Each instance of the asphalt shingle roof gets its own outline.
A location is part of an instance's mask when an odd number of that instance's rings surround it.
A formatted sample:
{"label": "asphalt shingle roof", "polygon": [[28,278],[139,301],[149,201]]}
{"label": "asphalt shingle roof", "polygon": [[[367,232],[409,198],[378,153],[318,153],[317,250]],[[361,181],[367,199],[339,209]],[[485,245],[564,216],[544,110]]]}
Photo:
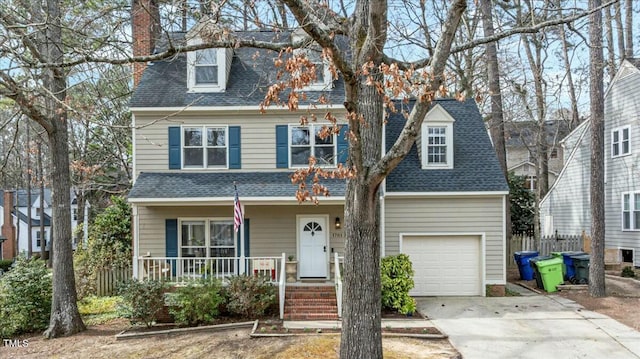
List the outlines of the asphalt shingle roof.
{"label": "asphalt shingle roof", "polygon": [[[290,179],[291,173],[287,172],[211,172],[205,173],[181,172],[159,173],[146,173],[142,172],[138,177],[133,188],[129,194],[129,198],[205,198],[234,197],[234,180],[237,184],[238,193],[240,197],[293,197],[298,186],[292,184]],[[343,196],[345,191],[345,182],[341,180],[334,180],[328,179],[321,182],[329,189],[332,196]]]}
{"label": "asphalt shingle roof", "polygon": [[[386,192],[465,192],[488,191],[508,191],[508,187],[490,140],[481,115],[474,101],[469,99],[464,102],[451,99],[436,100],[455,120],[453,125],[454,157],[454,169],[436,169],[422,170],[415,143],[407,156],[387,178]],[[388,151],[399,134],[405,122],[403,115],[399,112],[390,116],[387,124],[386,143]]]}
{"label": "asphalt shingle roof", "polygon": [[[189,93],[187,86],[187,61],[185,52],[168,59],[149,63],[130,101],[130,107],[140,107],[144,108],[155,107],[212,106],[258,106],[263,100],[269,86],[276,82],[277,71],[273,62],[278,56],[277,52],[252,48],[235,48],[225,92],[217,93]],[[333,82],[333,88],[326,91],[306,91],[307,101],[300,101],[301,104],[317,101],[322,94],[332,103],[342,103],[344,99],[344,82],[339,79]],[[270,32],[249,31],[234,33],[234,37],[251,38],[263,41],[284,41],[291,34]],[[184,41],[184,33],[173,33],[173,40],[177,42]],[[167,46],[162,41],[158,47]],[[286,91],[281,98],[286,99]]]}

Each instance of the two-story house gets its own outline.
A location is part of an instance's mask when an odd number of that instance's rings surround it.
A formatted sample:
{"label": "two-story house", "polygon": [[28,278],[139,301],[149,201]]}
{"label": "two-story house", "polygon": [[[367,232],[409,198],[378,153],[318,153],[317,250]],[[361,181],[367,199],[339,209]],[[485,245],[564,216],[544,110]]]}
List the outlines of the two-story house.
{"label": "two-story house", "polygon": [[[296,169],[308,167],[309,156],[315,156],[325,168],[334,168],[345,161],[349,146],[345,134],[348,130],[342,105],[320,105],[316,102],[322,95],[332,104],[342,104],[344,87],[341,79],[332,79],[329,73],[322,70],[317,82],[308,88],[298,113],[276,105],[261,113],[259,105],[277,74],[273,64],[278,53],[248,48],[215,48],[179,54],[169,59],[148,64],[129,103],[133,116],[133,154],[134,184],[128,198],[133,207],[134,247],[134,275],[140,278],[163,276],[174,278],[206,274],[251,273],[267,270],[276,282],[281,278],[281,262],[291,254],[297,262],[297,281],[332,279],[336,259],[344,253],[345,237],[342,224],[344,220],[345,184],[343,180],[323,180],[331,195],[320,200],[318,205],[298,202],[290,178]],[[427,115],[418,141],[404,161],[389,175],[380,191],[381,255],[407,253],[413,261],[415,272],[415,295],[485,295],[485,286],[505,287],[505,223],[507,186],[477,107],[473,100],[462,102],[443,98],[435,102]],[[327,111],[338,117],[339,133],[325,138],[319,135],[323,121],[301,124],[300,115],[323,117]],[[386,124],[386,145],[390,146],[399,134],[405,120],[401,113],[391,113]],[[292,33],[250,31],[232,34],[263,41],[286,41]],[[234,205],[235,187],[240,200],[244,221],[238,232],[234,232]],[[197,27],[192,32],[171,34],[173,43],[198,43]]]}
{"label": "two-story house", "polygon": [[[51,190],[47,188],[44,191],[43,205],[41,206],[39,189],[32,191],[31,202],[29,204],[27,191],[22,189],[11,191],[0,190],[0,225],[6,244],[3,242],[3,257],[8,260],[18,254],[28,255],[28,232],[30,227],[32,234],[32,253],[41,253],[41,245],[45,245],[45,251],[49,251],[52,219]],[[72,230],[76,229],[78,222],[78,210],[76,198],[72,191],[70,197]],[[28,210],[29,205],[31,209],[31,224],[29,227]],[[76,243],[72,246],[75,250]],[[40,232],[43,226],[44,231]]]}
{"label": "two-story house", "polygon": [[[640,116],[640,59],[625,59],[605,94],[604,109],[604,119],[605,215],[605,248],[618,250],[618,260],[640,266]],[[583,230],[590,234],[591,219],[590,206],[590,122],[586,121],[564,139],[569,155],[567,161],[557,181],[548,194],[541,202],[540,207],[543,232],[579,233]]]}
{"label": "two-story house", "polygon": [[[511,121],[505,123],[505,140],[507,159],[507,169],[517,175],[525,178],[527,188],[531,190],[535,190],[537,186],[537,174],[536,172],[538,164],[536,143],[540,126],[537,122],[529,121]],[[566,121],[558,120],[544,122],[543,127],[548,145],[547,162],[549,170],[548,181],[550,187],[553,185],[559,173],[563,166],[565,150],[559,140],[568,134],[568,125]]]}

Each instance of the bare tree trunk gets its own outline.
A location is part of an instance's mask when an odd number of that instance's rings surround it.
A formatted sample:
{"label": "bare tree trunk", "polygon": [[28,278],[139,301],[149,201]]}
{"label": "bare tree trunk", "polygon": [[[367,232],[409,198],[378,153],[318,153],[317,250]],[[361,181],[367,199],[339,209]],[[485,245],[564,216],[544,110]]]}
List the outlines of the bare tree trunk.
{"label": "bare tree trunk", "polygon": [[[508,179],[508,173],[504,127],[504,118],[500,80],[499,64],[497,54],[497,45],[494,41],[485,45],[485,55],[487,63],[487,76],[491,102],[490,132],[498,160],[504,173],[505,179]],[[484,36],[489,37],[493,36],[494,32],[491,2],[490,0],[481,0],[480,3]],[[511,239],[511,215],[506,215],[506,233],[507,239]],[[508,197],[506,202],[509,203]]]}
{"label": "bare tree trunk", "polygon": [[[485,55],[487,63],[487,71],[488,85],[491,98],[491,109],[490,132],[497,156],[505,176],[507,179],[507,167],[505,143],[504,128],[504,118],[503,113],[499,66],[497,54],[497,46],[495,42],[490,42],[485,47]],[[484,36],[489,37],[493,36],[494,32],[490,0],[481,0],[480,4],[482,12]]]}
{"label": "bare tree trunk", "polygon": [[[591,207],[591,233],[592,237],[591,248],[591,257],[589,269],[589,292],[592,297],[602,297],[606,295],[604,269],[604,238],[605,232],[604,209],[604,112],[603,85],[603,64],[602,41],[602,13],[597,11],[590,15],[589,37],[590,41],[589,49],[590,57],[590,101],[591,123],[591,185],[590,189]],[[601,5],[601,0],[589,0],[589,8],[592,9]]]}
{"label": "bare tree trunk", "polygon": [[28,233],[27,238],[27,257],[31,258],[33,254],[32,217],[32,180],[31,165],[30,130],[31,124],[27,122],[27,126],[26,130],[27,136],[27,149],[26,153],[27,159],[26,158],[27,176],[27,229]]}
{"label": "bare tree trunk", "polygon": [[[571,67],[569,56],[568,44],[566,38],[565,30],[563,25],[558,26],[559,33],[562,44],[563,52],[563,59],[566,72],[568,88],[569,97],[571,105],[571,112],[572,110],[569,129],[571,130],[575,129],[580,123],[579,116],[576,94]],[[562,15],[561,9],[559,10],[560,17]]]}
{"label": "bare tree trunk", "polygon": [[[45,85],[53,97],[47,98],[47,109],[51,127],[47,134],[50,145],[52,175],[51,180],[55,186],[52,192],[52,218],[56,220],[52,228],[52,235],[51,252],[53,256],[53,294],[50,321],[48,329],[44,333],[44,337],[51,338],[71,335],[86,329],[77,308],[77,296],[74,277],[70,209],[70,185],[68,127],[66,113],[63,103],[66,99],[66,75],[62,68],[52,68],[45,71]],[[46,28],[47,50],[46,57],[53,62],[59,62],[63,59],[60,3],[55,0],[47,0],[46,5],[49,24]]]}
{"label": "bare tree trunk", "polygon": [[633,45],[633,0],[626,0],[625,7],[625,23],[626,45],[624,58],[632,58],[634,54]]}
{"label": "bare tree trunk", "polygon": [[[40,194],[39,202],[39,206],[41,210],[41,213],[44,213],[44,175],[42,161],[42,151],[41,144],[39,141],[37,145],[38,151],[38,164],[37,162],[39,176]],[[41,217],[40,224],[41,241],[40,246],[40,258],[46,261],[46,247],[44,243],[44,233],[45,228],[44,226],[44,222]],[[52,237],[52,233],[50,233],[50,240]]]}
{"label": "bare tree trunk", "polygon": [[608,67],[609,81],[612,81],[617,71],[617,67],[615,59],[615,52],[613,34],[612,23],[613,19],[611,15],[611,7],[608,7],[603,10],[605,14],[605,31],[607,43],[608,52]]}
{"label": "bare tree trunk", "polygon": [[615,13],[614,12],[615,26],[617,35],[618,51],[620,58],[624,58],[625,50],[624,32],[623,28],[622,19],[622,12],[620,2],[616,2],[613,6]]}
{"label": "bare tree trunk", "polygon": [[[383,104],[383,95],[373,86],[368,85],[367,75],[359,74],[357,78],[345,84],[347,109],[350,117],[350,130],[360,135],[357,149],[349,151],[349,163],[358,168],[357,177],[347,181],[345,208],[346,227],[345,232],[347,238],[345,252],[344,268],[345,272],[343,306],[343,318],[340,351],[340,358],[382,358],[380,252],[379,209],[378,182],[371,186],[367,169],[371,168],[380,160],[382,148]],[[386,1],[358,1],[356,5],[356,21],[352,26],[352,48],[358,50],[353,56],[357,64],[364,64],[371,60],[374,66],[370,75],[374,81],[383,81],[383,75],[377,68],[382,62],[382,48],[378,46],[386,42],[386,18],[377,17],[386,11]],[[366,39],[365,44],[359,43],[360,39]],[[361,124],[359,118],[366,122]]]}

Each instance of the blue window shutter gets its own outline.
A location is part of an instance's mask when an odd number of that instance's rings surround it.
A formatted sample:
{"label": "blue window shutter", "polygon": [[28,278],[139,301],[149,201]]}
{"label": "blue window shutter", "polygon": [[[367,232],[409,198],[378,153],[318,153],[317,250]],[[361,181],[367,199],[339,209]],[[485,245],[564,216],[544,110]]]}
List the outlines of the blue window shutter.
{"label": "blue window shutter", "polygon": [[348,125],[342,125],[339,132],[337,142],[337,153],[338,163],[346,164],[348,157],[349,146],[349,142],[346,136],[349,130]]}
{"label": "blue window shutter", "polygon": [[244,219],[244,226],[245,246],[245,256],[250,256],[250,232],[249,227],[250,229],[250,223],[249,219]]}
{"label": "blue window shutter", "polygon": [[169,169],[181,169],[181,128],[176,126],[172,126],[168,128],[169,160]]}
{"label": "blue window shutter", "polygon": [[276,168],[289,168],[288,159],[288,125],[276,125]]}
{"label": "blue window shutter", "polygon": [[240,126],[229,126],[229,169],[241,169],[241,150],[240,137],[241,130]]}
{"label": "blue window shutter", "polygon": [[[165,239],[166,257],[178,257],[178,223],[177,219],[165,219]],[[176,273],[175,260],[172,264],[172,272],[174,276]]]}
{"label": "blue window shutter", "polygon": [[[247,257],[250,256],[250,247],[249,249],[250,243],[250,221],[247,217],[243,221],[245,241],[244,240],[245,250],[245,254],[243,254]],[[237,249],[236,251],[238,256],[241,256],[241,240],[240,231],[238,231],[237,236]]]}

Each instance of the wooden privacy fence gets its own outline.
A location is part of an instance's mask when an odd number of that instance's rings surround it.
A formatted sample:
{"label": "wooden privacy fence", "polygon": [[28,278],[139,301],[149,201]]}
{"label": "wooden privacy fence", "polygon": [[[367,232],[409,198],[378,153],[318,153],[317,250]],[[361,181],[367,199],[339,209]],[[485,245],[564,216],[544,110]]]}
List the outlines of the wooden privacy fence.
{"label": "wooden privacy fence", "polygon": [[107,268],[97,271],[96,280],[96,296],[111,296],[116,294],[116,288],[118,283],[126,281],[132,278],[132,267],[114,267],[110,268]]}
{"label": "wooden privacy fence", "polygon": [[513,254],[518,251],[538,251],[540,255],[548,255],[552,252],[571,251],[583,251],[585,247],[585,238],[588,242],[587,236],[583,234],[579,235],[562,235],[558,234],[543,237],[538,240],[533,235],[525,234],[513,234],[511,240],[509,243],[508,253],[510,257],[507,262],[508,262],[510,266],[515,266],[513,259]]}

